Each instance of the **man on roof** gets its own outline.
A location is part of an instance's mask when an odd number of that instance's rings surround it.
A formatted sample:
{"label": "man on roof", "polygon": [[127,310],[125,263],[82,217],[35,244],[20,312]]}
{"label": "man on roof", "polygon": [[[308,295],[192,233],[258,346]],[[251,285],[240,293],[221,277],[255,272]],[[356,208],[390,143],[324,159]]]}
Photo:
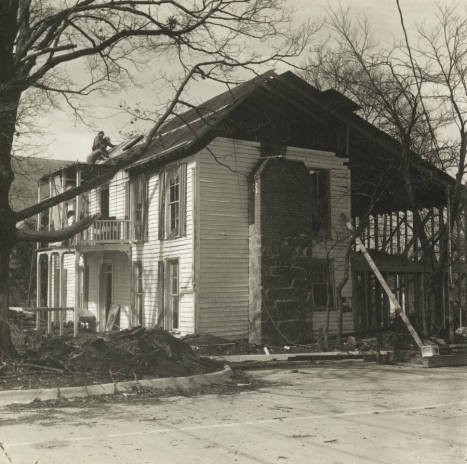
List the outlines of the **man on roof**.
{"label": "man on roof", "polygon": [[109,158],[109,154],[106,147],[112,148],[116,146],[110,142],[110,138],[105,136],[104,131],[99,131],[96,137],[94,138],[92,148],[92,152],[87,161],[91,164],[95,164],[98,160],[105,160]]}

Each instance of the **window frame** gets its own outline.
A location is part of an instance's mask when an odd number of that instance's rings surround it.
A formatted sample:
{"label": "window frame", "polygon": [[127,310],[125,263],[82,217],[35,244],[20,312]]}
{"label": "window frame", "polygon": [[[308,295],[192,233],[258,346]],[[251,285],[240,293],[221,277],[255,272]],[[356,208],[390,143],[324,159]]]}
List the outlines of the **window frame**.
{"label": "window frame", "polygon": [[[332,225],[331,220],[332,216],[331,195],[331,171],[328,169],[308,167],[308,171],[312,184],[312,209],[311,213],[312,221],[312,231],[313,235],[317,235],[324,238],[329,238],[331,235]],[[320,176],[325,175],[326,191],[326,200],[321,199],[322,196],[319,191],[321,183],[320,180]],[[317,217],[321,218],[325,215],[325,220],[320,222],[318,229],[315,229],[315,218]],[[321,214],[325,208],[326,214]],[[316,174],[316,181],[314,178],[313,174]]]}
{"label": "window frame", "polygon": [[[325,258],[312,258],[311,267],[311,279],[310,284],[312,295],[312,307],[313,311],[326,311],[327,304],[321,305],[316,304],[315,297],[317,293],[315,288],[324,287],[326,294],[326,300],[328,289],[329,289],[330,300],[329,303],[329,309],[333,311],[335,304],[335,294],[334,275],[333,271],[334,267],[334,260]],[[324,280],[320,279],[316,279],[317,274],[324,276]]]}
{"label": "window frame", "polygon": [[[166,320],[166,326],[169,331],[180,331],[180,270],[179,259],[169,259],[165,261],[166,272],[165,270],[165,296],[164,300],[165,304]],[[174,279],[173,269],[176,269],[175,281]],[[176,282],[175,288],[174,286],[174,282]]]}
{"label": "window frame", "polygon": [[140,243],[148,240],[148,209],[149,199],[148,188],[149,180],[146,174],[142,174],[130,179],[130,195],[129,193],[130,201],[130,212],[132,235],[132,240]]}
{"label": "window frame", "polygon": [[[159,240],[171,240],[186,236],[186,218],[187,212],[186,201],[187,179],[187,166],[185,162],[179,164],[170,166],[160,173],[160,189],[159,226]],[[172,187],[177,186],[176,194],[173,194]],[[174,183],[170,183],[174,179],[178,181]]]}
{"label": "window frame", "polygon": [[133,279],[134,277],[133,286],[133,306],[135,319],[137,320],[138,325],[143,326],[144,318],[144,269],[142,260],[138,260],[133,262]]}

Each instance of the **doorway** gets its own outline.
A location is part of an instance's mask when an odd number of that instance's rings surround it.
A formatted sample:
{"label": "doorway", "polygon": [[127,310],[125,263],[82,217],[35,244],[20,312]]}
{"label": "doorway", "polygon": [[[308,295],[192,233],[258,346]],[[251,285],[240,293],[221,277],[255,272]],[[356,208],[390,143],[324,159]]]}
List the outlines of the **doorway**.
{"label": "doorway", "polygon": [[[100,326],[102,330],[104,330],[109,313],[110,307],[113,302],[114,298],[114,271],[112,263],[103,263],[101,268],[100,289],[101,289],[100,296]],[[119,325],[120,323],[119,318],[119,314],[114,324]]]}

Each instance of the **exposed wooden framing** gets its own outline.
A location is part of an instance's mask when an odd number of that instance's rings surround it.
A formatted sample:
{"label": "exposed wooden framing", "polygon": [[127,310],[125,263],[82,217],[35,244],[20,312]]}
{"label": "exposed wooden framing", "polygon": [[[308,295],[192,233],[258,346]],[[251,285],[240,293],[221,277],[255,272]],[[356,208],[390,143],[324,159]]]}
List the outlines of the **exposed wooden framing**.
{"label": "exposed wooden framing", "polygon": [[[412,237],[406,245],[404,250],[402,254],[405,256],[408,256],[408,253],[411,247],[415,248],[414,249],[414,255],[416,255],[416,243],[418,239],[416,233],[417,232],[413,229],[412,228],[413,234],[412,232]],[[422,226],[424,227],[427,223],[431,216],[431,213],[428,213],[422,220]],[[408,228],[408,224],[406,224],[407,229]]]}
{"label": "exposed wooden framing", "polygon": [[379,226],[378,215],[376,214],[373,216],[374,220],[374,244],[375,250],[378,250],[379,244]]}
{"label": "exposed wooden framing", "polygon": [[405,255],[405,250],[407,250],[408,240],[409,242],[408,235],[408,221],[407,210],[405,210],[404,213],[404,236],[405,234],[404,241],[404,250],[399,254]]}
{"label": "exposed wooden framing", "polygon": [[384,251],[385,251],[387,242],[387,214],[384,214],[383,217],[383,226],[382,243],[381,250]]}
{"label": "exposed wooden framing", "polygon": [[370,321],[369,300],[368,293],[370,292],[368,291],[369,285],[369,278],[368,280],[369,275],[368,272],[364,272],[362,277],[363,279],[363,287],[364,291],[363,295],[365,322],[365,329],[369,329],[370,327]]}
{"label": "exposed wooden framing", "polygon": [[[391,290],[381,274],[378,268],[369,254],[367,250],[358,236],[356,236],[355,239],[358,251],[360,251],[364,256],[373,272],[374,275],[378,280],[384,290],[393,304],[397,313],[398,313],[410,332],[415,342],[421,350],[424,345],[422,341],[417,333],[413,327],[410,321],[402,309],[397,299],[394,294]],[[346,225],[348,229],[353,231],[351,223],[347,221]]]}
{"label": "exposed wooden framing", "polygon": [[374,304],[376,316],[375,319],[375,324],[380,328],[382,325],[382,314],[381,295],[381,291],[380,286],[377,281],[375,281],[374,286],[374,290],[375,304]]}
{"label": "exposed wooden framing", "polygon": [[396,225],[397,223],[396,232],[397,230],[396,237],[396,252],[399,256],[401,253],[401,227],[402,223],[401,221],[399,212],[397,212],[396,215]]}

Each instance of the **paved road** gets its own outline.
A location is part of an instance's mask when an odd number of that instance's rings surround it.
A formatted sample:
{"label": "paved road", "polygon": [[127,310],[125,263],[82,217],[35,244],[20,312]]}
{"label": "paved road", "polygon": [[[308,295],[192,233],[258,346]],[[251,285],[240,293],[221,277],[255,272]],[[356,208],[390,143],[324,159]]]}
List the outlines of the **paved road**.
{"label": "paved road", "polygon": [[154,463],[201,463],[206,464],[242,463],[393,464],[397,463],[454,464],[467,462],[467,368],[459,368],[430,370],[419,368],[384,366],[360,363],[345,363],[308,368],[258,371],[252,373],[257,388],[241,385],[228,392],[182,397],[131,399],[121,402],[93,402],[86,405],[56,406],[45,408],[0,409],[0,439],[5,452],[0,449],[0,463],[28,464],[81,463],[103,464]]}

